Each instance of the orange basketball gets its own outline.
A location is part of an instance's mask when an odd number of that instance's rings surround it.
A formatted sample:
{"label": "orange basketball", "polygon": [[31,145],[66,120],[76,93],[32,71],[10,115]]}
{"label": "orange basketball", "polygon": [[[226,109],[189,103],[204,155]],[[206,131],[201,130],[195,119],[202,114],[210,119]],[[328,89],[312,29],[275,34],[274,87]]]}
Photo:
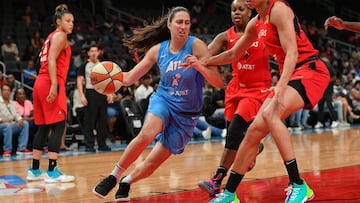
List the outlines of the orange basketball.
{"label": "orange basketball", "polygon": [[94,66],[92,69],[90,76],[91,83],[96,91],[102,94],[111,94],[119,90],[122,84],[123,78],[123,73],[120,67],[115,63],[111,61],[103,61]]}

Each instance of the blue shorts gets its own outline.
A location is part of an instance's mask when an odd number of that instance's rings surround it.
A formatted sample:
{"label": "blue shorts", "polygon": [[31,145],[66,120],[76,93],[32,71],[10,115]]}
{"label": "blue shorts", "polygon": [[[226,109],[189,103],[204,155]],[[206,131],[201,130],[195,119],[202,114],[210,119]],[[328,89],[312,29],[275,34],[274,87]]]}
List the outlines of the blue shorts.
{"label": "blue shorts", "polygon": [[181,154],[184,150],[186,145],[190,140],[192,138],[194,129],[199,118],[199,115],[185,115],[174,111],[169,107],[169,103],[163,98],[157,94],[151,94],[150,101],[147,113],[151,113],[161,118],[163,122],[163,131],[156,136],[156,141],[158,141],[170,151],[174,154]]}
{"label": "blue shorts", "polygon": [[110,119],[110,118],[115,116],[119,116],[119,113],[117,109],[113,107],[108,106],[107,109],[107,118]]}

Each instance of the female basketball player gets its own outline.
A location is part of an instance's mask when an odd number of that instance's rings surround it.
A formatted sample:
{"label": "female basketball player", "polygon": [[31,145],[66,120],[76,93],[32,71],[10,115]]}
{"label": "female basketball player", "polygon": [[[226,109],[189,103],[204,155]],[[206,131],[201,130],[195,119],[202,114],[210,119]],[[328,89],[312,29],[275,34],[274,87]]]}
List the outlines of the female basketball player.
{"label": "female basketball player", "polygon": [[157,91],[152,94],[144,124],[142,129],[138,135],[130,142],[109,176],[102,180],[92,191],[100,197],[105,197],[115,186],[124,172],[155,139],[157,141],[154,147],[150,153],[142,163],[136,166],[136,168],[121,180],[115,196],[115,201],[129,201],[128,193],[131,184],[141,179],[148,177],[166,160],[173,154],[179,154],[183,152],[186,145],[191,138],[198,119],[201,108],[203,95],[202,91],[205,79],[209,81],[212,85],[221,88],[223,84],[222,78],[216,66],[204,67],[197,59],[202,59],[211,55],[204,42],[192,36],[189,36],[191,21],[189,11],[183,7],[175,7],[164,17],[152,24],[136,30],[131,38],[125,39],[125,45],[132,50],[139,50],[147,52],[144,57],[131,71],[124,73],[123,85],[130,85],[137,81],[145,74],[146,74],[156,62],[159,67],[161,76]]}
{"label": "female basketball player", "polygon": [[[43,45],[40,55],[40,66],[39,73],[34,85],[33,95],[34,107],[34,122],[38,126],[38,130],[34,137],[33,144],[33,156],[32,167],[29,168],[27,178],[29,180],[38,180],[44,178],[46,182],[69,182],[74,180],[74,176],[69,176],[64,174],[58,169],[57,164],[58,154],[63,133],[65,129],[65,123],[67,115],[67,108],[65,86],[71,55],[71,51],[69,43],[66,36],[71,33],[73,28],[74,16],[68,9],[67,5],[63,4],[56,7],[54,17],[54,23],[56,30],[49,34]],[[48,152],[49,162],[45,177],[43,177],[42,172],[39,166],[43,148],[46,140],[48,140]]]}
{"label": "female basketball player", "polygon": [[[198,182],[200,187],[211,195],[219,193],[222,180],[224,179],[235,158],[237,150],[244,137],[246,130],[255,117],[260,107],[268,95],[271,83],[271,79],[269,63],[269,56],[262,43],[256,40],[246,52],[240,57],[236,61],[232,62],[232,78],[227,86],[225,96],[225,113],[227,121],[229,123],[225,145],[220,164],[216,172],[210,180]],[[210,52],[214,55],[220,52],[223,48],[228,49],[232,48],[244,33],[246,26],[250,19],[251,11],[245,3],[245,0],[234,0],[231,4],[231,17],[233,24],[229,29],[217,35],[209,45]],[[259,153],[263,148],[262,142],[259,146]],[[253,167],[255,163],[253,161],[249,169]]]}
{"label": "female basketball player", "polygon": [[300,176],[291,140],[290,134],[282,120],[298,110],[303,108],[312,109],[321,98],[330,80],[329,72],[326,66],[318,57],[318,51],[314,49],[310,42],[302,30],[298,21],[292,10],[286,2],[281,0],[247,0],[246,2],[250,8],[255,8],[258,14],[248,24],[244,34],[232,49],[226,51],[205,61],[206,65],[217,65],[229,63],[244,53],[247,48],[258,38],[263,41],[269,52],[279,64],[279,68],[281,75],[277,85],[271,88],[272,91],[261,107],[255,119],[249,128],[235,158],[231,173],[224,191],[211,201],[212,203],[219,202],[224,203],[237,202],[235,193],[236,189],[242,180],[248,168],[249,164],[253,161],[257,154],[259,142],[269,133],[273,136],[282,157],[289,176],[290,182],[289,186],[286,190],[288,191],[285,201],[295,203],[309,201],[313,196],[313,192],[306,183]]}

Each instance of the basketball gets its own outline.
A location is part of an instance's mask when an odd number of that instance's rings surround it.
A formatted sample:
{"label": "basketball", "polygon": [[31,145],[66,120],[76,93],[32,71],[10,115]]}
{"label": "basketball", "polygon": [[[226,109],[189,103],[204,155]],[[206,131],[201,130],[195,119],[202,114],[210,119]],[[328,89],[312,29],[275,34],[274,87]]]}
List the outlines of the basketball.
{"label": "basketball", "polygon": [[95,90],[101,94],[111,94],[119,90],[122,84],[123,77],[123,73],[120,67],[115,63],[111,61],[103,61],[94,66],[90,74],[90,80]]}

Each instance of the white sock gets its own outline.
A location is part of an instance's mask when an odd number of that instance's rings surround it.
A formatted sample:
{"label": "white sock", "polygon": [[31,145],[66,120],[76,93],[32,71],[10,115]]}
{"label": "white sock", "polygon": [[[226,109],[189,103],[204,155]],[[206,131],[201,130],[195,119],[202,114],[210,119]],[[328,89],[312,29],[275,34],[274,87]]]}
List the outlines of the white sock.
{"label": "white sock", "polygon": [[117,181],[119,181],[122,174],[126,169],[123,168],[117,164],[116,164],[113,170],[110,174],[116,177]]}
{"label": "white sock", "polygon": [[127,174],[127,176],[123,178],[121,182],[124,183],[131,183],[133,179],[130,173],[128,176]]}

